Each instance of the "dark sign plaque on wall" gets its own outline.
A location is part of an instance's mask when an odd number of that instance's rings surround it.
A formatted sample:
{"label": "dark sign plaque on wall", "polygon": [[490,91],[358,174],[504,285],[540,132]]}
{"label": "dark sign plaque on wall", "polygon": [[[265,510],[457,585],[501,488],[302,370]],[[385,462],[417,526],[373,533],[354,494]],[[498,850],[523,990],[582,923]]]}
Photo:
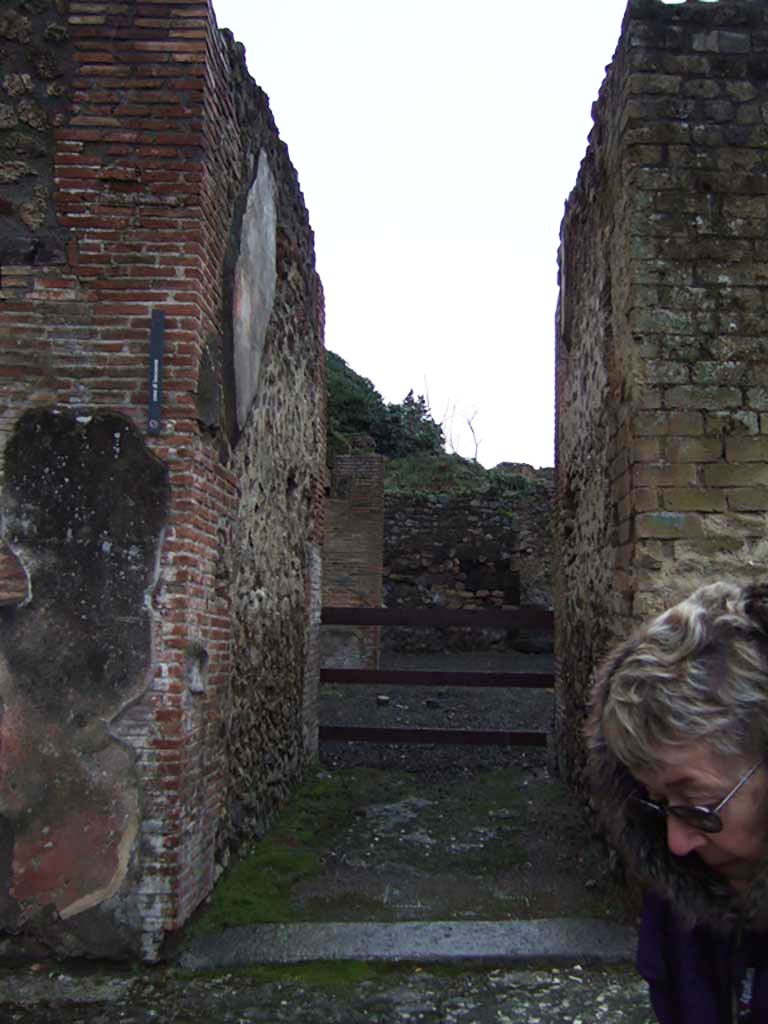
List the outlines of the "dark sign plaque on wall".
{"label": "dark sign plaque on wall", "polygon": [[156,309],[152,311],[150,342],[148,419],[147,431],[149,435],[159,435],[161,429],[162,415],[162,387],[165,333],[165,314],[163,310]]}

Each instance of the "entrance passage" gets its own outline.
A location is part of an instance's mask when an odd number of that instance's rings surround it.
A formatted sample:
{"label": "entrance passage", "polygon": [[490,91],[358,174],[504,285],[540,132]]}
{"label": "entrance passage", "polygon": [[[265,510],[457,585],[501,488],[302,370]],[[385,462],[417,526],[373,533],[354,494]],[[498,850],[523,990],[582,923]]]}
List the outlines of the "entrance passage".
{"label": "entrance passage", "polygon": [[[530,628],[553,631],[553,613],[547,609],[532,606],[509,609],[473,610],[326,607],[322,612],[322,624],[327,625],[436,627],[467,626],[478,628]],[[379,684],[402,687],[462,687],[551,689],[554,685],[553,672],[498,672],[419,670],[322,668],[320,682],[338,685]],[[448,744],[547,747],[547,732],[539,730],[479,729],[386,728],[342,724],[320,726],[319,741],[352,741],[397,744]]]}

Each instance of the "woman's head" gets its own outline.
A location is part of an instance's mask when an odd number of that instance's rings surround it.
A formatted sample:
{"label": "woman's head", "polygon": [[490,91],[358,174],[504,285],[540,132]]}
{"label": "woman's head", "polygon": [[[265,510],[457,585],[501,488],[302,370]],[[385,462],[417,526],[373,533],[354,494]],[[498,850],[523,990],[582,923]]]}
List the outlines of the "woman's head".
{"label": "woman's head", "polygon": [[744,586],[721,582],[702,587],[685,599],[642,627],[610,657],[604,669],[605,686],[599,715],[602,734],[609,749],[635,776],[649,773],[676,750],[703,743],[718,757],[739,759],[757,757],[768,750],[768,587]]}

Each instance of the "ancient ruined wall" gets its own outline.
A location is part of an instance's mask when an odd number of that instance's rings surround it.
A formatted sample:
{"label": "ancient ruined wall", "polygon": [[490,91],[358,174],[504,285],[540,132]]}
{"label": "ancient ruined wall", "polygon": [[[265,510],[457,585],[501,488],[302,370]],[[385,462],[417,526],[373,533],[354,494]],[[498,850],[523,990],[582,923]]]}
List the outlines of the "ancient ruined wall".
{"label": "ancient ruined wall", "polygon": [[627,483],[620,429],[625,422],[621,353],[631,348],[624,300],[630,272],[623,218],[628,215],[626,173],[619,144],[623,101],[624,55],[620,46],[601,91],[589,147],[563,218],[559,259],[561,289],[557,319],[556,364],[556,494],[554,598],[558,676],[556,707],[556,740],[561,770],[577,780],[582,761],[580,729],[594,665],[607,646],[612,624],[621,613],[621,593],[613,583],[621,556],[614,506]]}
{"label": "ancient ruined wall", "polygon": [[219,839],[250,839],[262,832],[317,749],[317,698],[323,504],[325,500],[325,391],[323,345],[323,296],[314,267],[314,242],[296,173],[276,132],[266,96],[246,73],[242,49],[224,32],[214,67],[218,84],[210,96],[211,149],[218,154],[220,167],[212,163],[208,183],[219,224],[210,237],[220,245],[214,266],[224,261],[224,362],[232,358],[236,388],[231,430],[236,439],[229,466],[241,483],[224,570],[232,602],[233,648],[228,740],[228,805],[231,813]]}
{"label": "ancient ruined wall", "polygon": [[[361,453],[335,458],[326,508],[327,527],[323,555],[323,605],[330,607],[380,607],[383,599],[382,568],[384,529],[383,456]],[[327,667],[348,668],[378,668],[380,627],[337,626],[325,625],[322,631],[323,662]]]}
{"label": "ancient ruined wall", "polygon": [[[552,607],[552,483],[546,473],[539,473],[529,483],[520,475],[520,488],[486,493],[417,495],[392,492],[385,495],[385,602],[388,607],[492,608],[507,605],[534,604]],[[531,637],[519,637],[504,630],[481,630],[456,626],[446,630],[399,627],[385,630],[382,644],[393,649],[421,650],[466,649],[530,643]]]}
{"label": "ancient ruined wall", "polygon": [[563,766],[578,784],[583,755],[579,731],[592,670],[609,642],[636,621],[668,604],[702,582],[725,576],[743,579],[763,570],[768,489],[768,396],[764,330],[768,253],[764,241],[768,224],[768,138],[765,113],[768,100],[768,9],[745,0],[668,5],[656,0],[631,0],[619,46],[597,104],[589,148],[563,220],[557,362],[557,480],[559,501],[556,612],[560,674],[558,685],[559,741]]}
{"label": "ancient ruined wall", "polygon": [[[0,613],[0,777],[0,932],[16,936],[4,946],[17,951],[26,938],[60,952],[155,956],[164,933],[179,926],[213,885],[215,851],[257,833],[315,748],[323,456],[322,297],[313,266],[312,238],[297,181],[261,93],[247,75],[242,50],[217,30],[210,7],[172,0],[152,12],[128,0],[89,3],[87,13],[58,1],[6,8],[0,16],[4,73],[0,83],[0,263],[0,443],[4,453],[2,567],[8,570]],[[164,373],[154,375],[155,419],[149,419],[151,326],[164,343]]]}

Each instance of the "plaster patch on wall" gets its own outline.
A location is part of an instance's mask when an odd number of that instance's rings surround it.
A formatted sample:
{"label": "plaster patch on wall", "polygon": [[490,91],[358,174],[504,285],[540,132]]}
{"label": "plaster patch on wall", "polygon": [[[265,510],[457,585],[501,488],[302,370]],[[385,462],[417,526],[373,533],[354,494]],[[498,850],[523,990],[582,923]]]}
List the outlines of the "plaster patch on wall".
{"label": "plaster patch on wall", "polygon": [[266,333],[274,302],[276,279],[276,187],[266,154],[262,149],[259,156],[256,178],[250,190],[242,223],[240,249],[235,269],[233,307],[234,365],[238,428],[243,428],[258,390],[259,376]]}
{"label": "plaster patch on wall", "polygon": [[23,558],[32,586],[28,602],[0,608],[0,824],[13,835],[10,864],[0,867],[0,929],[14,930],[27,921],[55,912],[62,920],[73,917],[114,897],[127,878],[139,822],[138,787],[133,753],[110,734],[109,721],[146,687],[151,655],[146,590],[155,577],[157,550],[167,514],[169,495],[167,468],[149,452],[134,426],[123,417],[107,412],[85,417],[49,409],[29,411],[19,419],[6,449],[3,524],[7,540]]}

